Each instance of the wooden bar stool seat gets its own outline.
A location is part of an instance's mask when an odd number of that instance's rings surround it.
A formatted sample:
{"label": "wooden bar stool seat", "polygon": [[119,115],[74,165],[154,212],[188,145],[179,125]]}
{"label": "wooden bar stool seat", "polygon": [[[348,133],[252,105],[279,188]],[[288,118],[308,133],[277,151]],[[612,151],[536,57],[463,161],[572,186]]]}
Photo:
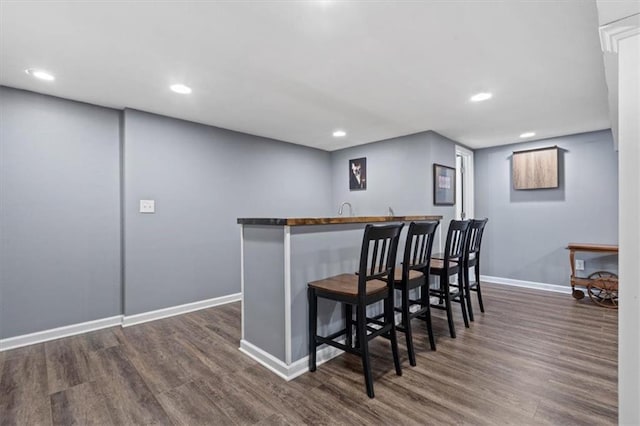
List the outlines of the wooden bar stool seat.
{"label": "wooden bar stool seat", "polygon": [[[432,270],[434,274],[439,271],[444,269],[444,261],[442,258],[438,258],[434,257],[431,261],[431,270]],[[458,267],[458,262],[451,260],[449,261],[450,269],[451,269],[454,270],[453,269]],[[452,272],[457,274],[457,270]]]}
{"label": "wooden bar stool seat", "polygon": [[[398,283],[402,281],[403,268],[402,263],[398,265],[396,265],[394,276],[394,282]],[[413,270],[409,270],[409,280],[413,280],[421,277],[425,275],[421,272]],[[356,277],[358,275],[357,271],[356,273]]]}
{"label": "wooden bar stool seat", "polygon": [[[308,283],[308,286],[314,288],[317,294],[322,294],[323,292],[341,294],[348,297],[350,296],[355,299],[358,295],[358,285],[359,279],[357,274],[345,274],[347,273]],[[366,282],[366,295],[370,295],[387,290],[387,282],[385,281],[376,279]]]}
{"label": "wooden bar stool seat", "polygon": [[[403,272],[403,268],[402,264],[401,264],[396,267],[394,278],[394,283],[401,283],[402,281]],[[409,281],[413,281],[424,277],[425,275],[424,273],[419,271],[413,270],[409,270],[409,275],[408,277]]]}
{"label": "wooden bar stool seat", "polygon": [[[326,344],[361,357],[367,393],[370,398],[374,397],[373,381],[368,344],[375,337],[382,336],[390,339],[396,375],[402,374],[399,358],[394,317],[394,302],[393,279],[395,275],[395,262],[399,237],[403,224],[380,226],[367,225],[365,228],[360,257],[360,266],[357,274],[342,274],[308,283],[309,323],[309,371],[316,371],[316,351],[318,346]],[[345,328],[325,336],[318,336],[317,331],[317,298],[324,298],[345,304]],[[368,318],[367,313],[367,306],[382,301],[384,314]],[[354,324],[356,331],[355,346],[352,337]],[[353,307],[356,307],[356,321],[353,320]]]}

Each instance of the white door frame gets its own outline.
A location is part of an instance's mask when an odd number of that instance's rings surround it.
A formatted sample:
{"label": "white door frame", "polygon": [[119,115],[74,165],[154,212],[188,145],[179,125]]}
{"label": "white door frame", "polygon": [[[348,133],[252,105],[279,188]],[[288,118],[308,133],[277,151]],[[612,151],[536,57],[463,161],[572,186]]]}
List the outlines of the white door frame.
{"label": "white door frame", "polygon": [[456,155],[462,157],[462,166],[464,171],[463,176],[464,180],[462,183],[465,191],[464,196],[464,206],[456,205],[455,209],[456,211],[456,218],[459,218],[463,207],[466,214],[466,219],[474,218],[474,159],[474,152],[462,146],[456,145],[455,149]]}
{"label": "white door frame", "polygon": [[640,408],[638,404],[638,398],[640,394],[640,369],[637,364],[640,354],[640,341],[637,330],[640,323],[640,288],[636,285],[640,277],[640,267],[637,260],[640,253],[640,226],[637,219],[640,212],[640,198],[638,194],[637,183],[640,177],[640,172],[637,166],[640,159],[640,126],[637,119],[640,109],[640,84],[637,77],[637,71],[640,64],[640,15],[635,14],[600,27],[600,33],[603,50],[617,55],[617,84],[610,96],[617,97],[618,109],[617,123],[613,123],[618,128],[619,192],[618,210],[619,236],[619,275],[620,279],[618,321],[618,424],[640,424]]}

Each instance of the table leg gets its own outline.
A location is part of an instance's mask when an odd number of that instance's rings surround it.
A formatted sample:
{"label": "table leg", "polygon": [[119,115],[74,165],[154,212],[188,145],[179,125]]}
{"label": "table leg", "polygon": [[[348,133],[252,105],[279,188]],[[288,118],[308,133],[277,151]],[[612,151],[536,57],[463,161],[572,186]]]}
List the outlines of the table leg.
{"label": "table leg", "polygon": [[575,277],[575,252],[572,248],[569,253],[570,259],[571,276],[571,280],[572,294],[575,289],[574,279]]}
{"label": "table leg", "polygon": [[569,252],[570,258],[571,276],[571,280],[572,296],[576,299],[582,299],[584,296],[584,292],[581,290],[576,290],[575,287],[575,280],[576,276],[575,267],[575,251],[574,249],[570,249],[570,254]]}

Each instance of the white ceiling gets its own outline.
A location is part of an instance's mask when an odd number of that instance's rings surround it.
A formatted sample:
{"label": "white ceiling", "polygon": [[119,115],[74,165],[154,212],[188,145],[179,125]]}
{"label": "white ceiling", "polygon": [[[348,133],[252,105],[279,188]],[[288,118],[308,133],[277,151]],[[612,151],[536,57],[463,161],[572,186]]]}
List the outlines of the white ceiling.
{"label": "white ceiling", "polygon": [[[606,88],[598,32],[598,19],[595,1],[354,2],[334,1],[190,2],[23,2],[2,0],[0,7],[0,84],[115,108],[128,107],[329,150],[431,129],[473,148],[518,142],[520,132],[536,131],[535,139],[609,128]],[[56,80],[49,83],[31,78],[23,70],[34,66],[54,72]],[[192,95],[179,95],[169,91],[169,85],[179,82],[193,87]],[[472,104],[468,97],[480,91],[493,92],[493,100]],[[336,128],[347,130],[347,137],[338,140],[331,135]]]}
{"label": "white ceiling", "polygon": [[632,15],[640,13],[640,0],[596,0],[599,22],[600,25],[605,25]]}

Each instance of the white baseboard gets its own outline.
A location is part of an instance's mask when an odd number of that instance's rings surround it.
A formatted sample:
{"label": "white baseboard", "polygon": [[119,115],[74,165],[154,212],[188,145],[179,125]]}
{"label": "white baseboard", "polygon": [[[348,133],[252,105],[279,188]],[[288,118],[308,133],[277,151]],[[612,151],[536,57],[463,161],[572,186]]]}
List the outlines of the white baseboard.
{"label": "white baseboard", "polygon": [[565,286],[529,281],[506,278],[481,275],[480,278],[481,282],[487,282],[497,284],[528,288],[561,293],[567,294],[571,294],[572,291],[570,286]]}
{"label": "white baseboard", "polygon": [[182,314],[225,304],[234,302],[241,301],[242,297],[241,292],[229,295],[190,303],[132,315],[122,317],[122,326],[126,327],[147,322]]}
{"label": "white baseboard", "polygon": [[[241,340],[239,350],[261,364],[274,373],[285,380],[289,381],[309,371],[308,366],[308,355],[288,365],[284,362],[245,340]],[[342,350],[330,346],[326,346],[316,352],[316,364],[320,365],[343,353]]]}
{"label": "white baseboard", "polygon": [[56,328],[19,336],[4,339],[0,339],[0,352],[34,344],[85,333],[119,325],[125,327],[195,311],[241,300],[241,293],[237,293],[229,295],[186,304],[138,314],[129,316],[120,315]]}
{"label": "white baseboard", "polygon": [[4,351],[34,344],[58,339],[120,325],[122,321],[122,315],[115,316],[81,323],[70,325],[42,331],[14,337],[4,339],[0,339],[0,351]]}

